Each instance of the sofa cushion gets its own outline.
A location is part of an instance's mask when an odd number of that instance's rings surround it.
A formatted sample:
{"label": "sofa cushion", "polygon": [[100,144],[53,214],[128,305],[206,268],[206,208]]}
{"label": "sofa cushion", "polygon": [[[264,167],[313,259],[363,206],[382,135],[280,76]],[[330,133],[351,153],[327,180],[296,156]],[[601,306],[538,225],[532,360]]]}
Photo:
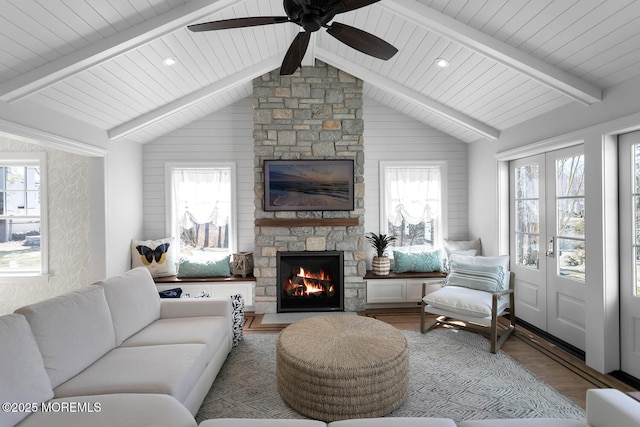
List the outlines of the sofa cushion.
{"label": "sofa cushion", "polygon": [[152,277],[147,268],[139,267],[119,275],[94,283],[104,288],[105,295],[111,311],[115,333],[116,346],[120,345],[123,341],[149,324],[160,318],[160,300],[158,292]]}
{"label": "sofa cushion", "polygon": [[244,419],[240,418],[223,418],[219,419],[212,419],[204,421],[198,427],[326,427],[327,423],[318,420],[302,419],[254,419],[248,418]]}
{"label": "sofa cushion", "polygon": [[17,313],[24,315],[30,326],[41,353],[52,387],[54,388],[76,375],[115,347],[115,337],[112,319],[103,289],[99,287],[88,287],[77,291],[68,293],[18,309]]}
{"label": "sofa cushion", "polygon": [[108,353],[78,375],[53,390],[56,398],[98,394],[121,393],[157,393],[171,395],[182,403],[187,398],[206,366],[210,359],[206,356],[207,352],[205,344],[177,344],[171,345],[146,346],[117,348]]}
{"label": "sofa cushion", "polygon": [[330,427],[392,427],[396,426],[401,427],[455,427],[456,425],[453,420],[446,418],[416,417],[386,417],[384,418],[352,419],[332,422],[327,425]]}
{"label": "sofa cushion", "polygon": [[69,407],[77,410],[62,410],[34,413],[16,427],[62,427],[79,426],[102,427],[126,426],[133,427],[160,426],[183,427],[196,427],[196,423],[193,417],[186,408],[175,399],[170,396],[159,394],[107,394],[101,395],[55,399],[46,403],[46,407],[55,409]]}
{"label": "sofa cushion", "polygon": [[480,420],[472,420],[461,422],[458,427],[591,427],[585,421],[555,418],[528,418],[526,419],[514,419]]}
{"label": "sofa cushion", "polygon": [[[37,344],[33,336],[29,325],[24,317],[19,314],[11,314],[0,317],[0,359],[0,376],[2,383],[0,387],[0,402],[25,403],[37,403],[47,401],[53,397],[53,391]],[[28,415],[27,411],[0,411],[0,425],[13,425]]]}
{"label": "sofa cushion", "polygon": [[[463,315],[480,318],[490,317],[492,305],[492,294],[486,292],[463,287],[451,286],[447,286],[427,294],[422,300],[432,306],[439,309],[454,312]],[[507,307],[508,302],[508,298],[503,297],[499,299],[498,312]]]}
{"label": "sofa cushion", "polygon": [[158,345],[199,343],[207,345],[207,357],[210,359],[221,346],[229,346],[229,335],[231,331],[229,329],[228,319],[220,316],[210,316],[208,317],[178,318],[159,319],[146,327],[123,342],[120,347],[128,347]]}

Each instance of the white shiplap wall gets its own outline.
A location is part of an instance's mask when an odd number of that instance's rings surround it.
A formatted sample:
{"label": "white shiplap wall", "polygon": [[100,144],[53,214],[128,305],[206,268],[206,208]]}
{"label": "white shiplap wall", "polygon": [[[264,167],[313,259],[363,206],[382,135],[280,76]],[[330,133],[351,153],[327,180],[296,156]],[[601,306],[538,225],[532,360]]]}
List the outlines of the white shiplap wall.
{"label": "white shiplap wall", "polygon": [[237,233],[238,251],[251,251],[254,246],[254,204],[253,145],[253,111],[250,97],[240,101],[192,123],[150,143],[144,145],[143,153],[144,183],[144,235],[140,238],[153,239],[166,237],[165,204],[165,162],[203,161],[236,162],[236,172],[238,225]]}
{"label": "white shiplap wall", "polygon": [[[144,235],[140,238],[151,239],[166,237],[164,163],[171,161],[235,161],[237,166],[238,251],[253,250],[254,242],[253,134],[253,112],[250,97],[234,104],[144,146]],[[364,98],[365,140],[365,231],[379,231],[379,187],[378,166],[380,160],[443,160],[447,162],[448,176],[448,225],[444,238],[468,239],[468,203],[467,144],[449,136],[383,105],[369,98]]]}
{"label": "white shiplap wall", "polygon": [[447,227],[444,231],[444,238],[459,240],[468,239],[468,191],[467,144],[417,121],[370,98],[364,97],[364,118],[365,124],[364,135],[365,157],[365,232],[380,232],[380,208],[379,161],[447,161],[447,186],[448,209]]}

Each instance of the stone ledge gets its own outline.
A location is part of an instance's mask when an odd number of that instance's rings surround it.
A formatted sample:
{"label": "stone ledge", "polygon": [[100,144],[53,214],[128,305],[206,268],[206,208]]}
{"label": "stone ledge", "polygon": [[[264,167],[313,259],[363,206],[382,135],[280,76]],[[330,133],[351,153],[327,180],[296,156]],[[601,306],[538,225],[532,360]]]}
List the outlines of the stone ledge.
{"label": "stone ledge", "polygon": [[265,227],[294,227],[317,226],[359,226],[359,218],[319,218],[315,219],[255,219],[255,225]]}

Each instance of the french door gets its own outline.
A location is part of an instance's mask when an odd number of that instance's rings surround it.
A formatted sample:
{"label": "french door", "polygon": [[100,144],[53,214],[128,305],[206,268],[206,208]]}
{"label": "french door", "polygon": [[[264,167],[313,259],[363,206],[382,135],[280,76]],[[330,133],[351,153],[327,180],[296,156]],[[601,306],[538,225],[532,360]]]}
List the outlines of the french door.
{"label": "french door", "polygon": [[619,166],[620,252],[620,316],[621,348],[621,370],[640,379],[640,253],[640,131],[619,136]]}
{"label": "french door", "polygon": [[580,349],[585,350],[585,193],[584,148],[580,145],[512,161],[510,165],[510,244],[511,268],[516,276],[516,316],[523,320]]}

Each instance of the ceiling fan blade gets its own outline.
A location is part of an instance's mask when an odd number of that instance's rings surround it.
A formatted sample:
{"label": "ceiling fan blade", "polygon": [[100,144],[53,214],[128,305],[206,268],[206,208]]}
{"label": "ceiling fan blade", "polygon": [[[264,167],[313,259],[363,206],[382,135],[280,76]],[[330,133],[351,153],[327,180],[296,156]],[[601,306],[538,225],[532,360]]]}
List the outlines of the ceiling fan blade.
{"label": "ceiling fan blade", "polygon": [[334,10],[338,13],[342,13],[347,12],[363,7],[368,6],[377,2],[381,0],[342,0],[335,3]]}
{"label": "ceiling fan blade", "polygon": [[280,75],[289,75],[294,73],[300,65],[305,54],[311,37],[311,33],[304,31],[298,33],[298,34],[290,46],[281,65]]}
{"label": "ceiling fan blade", "polygon": [[363,53],[380,59],[387,60],[394,56],[399,51],[395,47],[374,35],[359,29],[344,24],[334,23],[327,28],[327,33],[349,46]]}
{"label": "ceiling fan blade", "polygon": [[187,26],[188,29],[194,32],[208,31],[213,30],[220,30],[238,28],[282,23],[289,22],[289,17],[270,16],[265,17],[251,17],[230,19],[197,24]]}

